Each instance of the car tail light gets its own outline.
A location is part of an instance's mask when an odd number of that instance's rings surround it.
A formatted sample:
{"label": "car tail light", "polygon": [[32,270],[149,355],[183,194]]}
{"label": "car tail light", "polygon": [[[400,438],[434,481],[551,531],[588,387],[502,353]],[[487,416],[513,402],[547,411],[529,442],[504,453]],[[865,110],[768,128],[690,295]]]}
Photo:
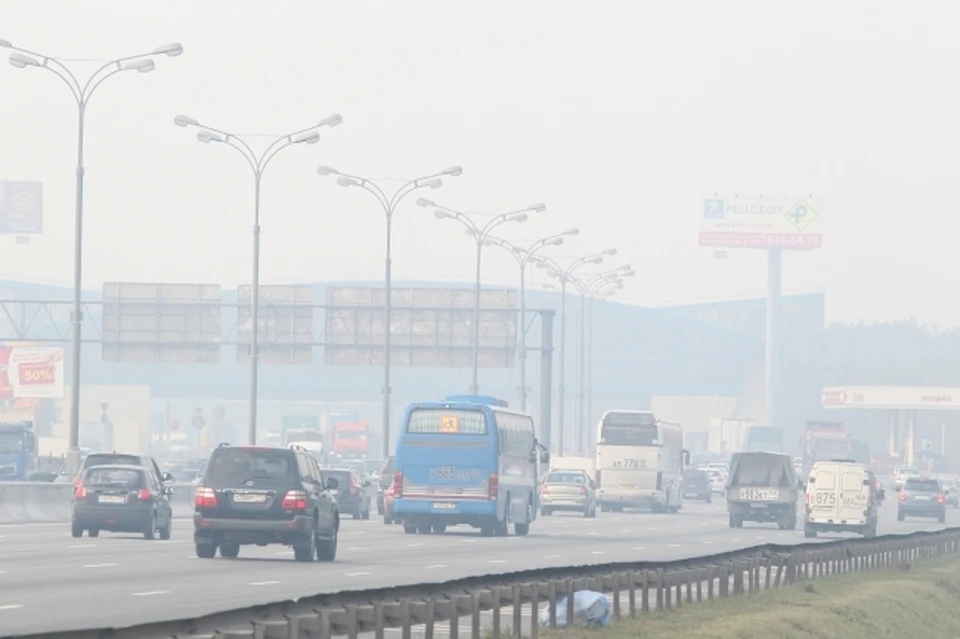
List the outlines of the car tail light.
{"label": "car tail light", "polygon": [[549,493],[549,485],[544,483],[541,487],[541,494],[544,494]]}
{"label": "car tail light", "polygon": [[195,510],[208,509],[217,507],[217,499],[215,491],[213,489],[201,486],[196,489],[195,494]]}
{"label": "car tail light", "polygon": [[580,486],[580,494],[582,495],[586,495],[587,493],[586,487],[584,486]]}
{"label": "car tail light", "polygon": [[82,485],[78,485],[75,490],[75,498],[83,499],[87,497],[87,492],[86,488]]}
{"label": "car tail light", "polygon": [[941,494],[937,496],[937,502],[940,503],[944,503],[945,498],[943,494]]}
{"label": "car tail light", "polygon": [[138,493],[138,499],[145,501],[151,499],[152,495],[151,491],[147,489],[140,489]]}
{"label": "car tail light", "polygon": [[499,488],[499,478],[498,474],[490,474],[488,481],[488,496],[490,500],[494,500],[498,498]]}
{"label": "car tail light", "polygon": [[394,498],[401,498],[403,493],[403,471],[397,471],[394,473],[393,484],[392,489]]}
{"label": "car tail light", "polygon": [[73,483],[76,490],[80,488],[82,483],[82,479],[79,477],[75,479]]}
{"label": "car tail light", "polygon": [[907,497],[905,492],[902,491],[898,493],[898,500],[901,502],[905,502]]}
{"label": "car tail light", "polygon": [[284,495],[281,506],[285,510],[306,510],[307,506],[307,496],[306,492],[298,490],[291,490]]}
{"label": "car tail light", "polygon": [[352,473],[349,477],[349,492],[352,494],[356,494],[357,490],[357,486],[354,479]]}

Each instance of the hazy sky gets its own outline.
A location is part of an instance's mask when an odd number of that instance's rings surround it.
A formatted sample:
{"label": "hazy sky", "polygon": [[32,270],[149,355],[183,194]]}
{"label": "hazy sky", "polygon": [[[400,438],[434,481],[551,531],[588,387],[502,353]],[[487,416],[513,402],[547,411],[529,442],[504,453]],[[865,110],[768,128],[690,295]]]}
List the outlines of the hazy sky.
{"label": "hazy sky", "polygon": [[[946,325],[958,323],[956,240],[960,226],[950,211],[958,173],[957,2],[804,2],[796,12],[770,2],[381,1],[172,1],[157,3],[0,0],[0,38],[55,56],[108,60],[179,40],[187,51],[179,58],[161,58],[154,73],[112,76],[95,94],[88,115],[84,282],[96,288],[105,280],[246,283],[251,275],[252,178],[240,155],[226,147],[200,144],[191,132],[171,124],[178,112],[233,132],[284,134],[338,111],[344,124],[323,131],[320,145],[287,148],[263,179],[263,282],[382,277],[383,215],[371,196],[314,173],[320,163],[369,177],[410,178],[461,163],[465,173],[425,196],[464,211],[498,212],[544,201],[549,210],[502,232],[507,238],[532,239],[576,224],[583,231],[556,255],[578,255],[615,246],[638,273],[623,293],[624,300],[658,303],[764,292],[765,258],[761,251],[738,251],[721,262],[696,244],[702,197],[715,193],[815,194],[824,199],[825,247],[820,254],[787,255],[783,283],[788,290],[826,289],[829,319],[869,320],[912,316]],[[0,178],[42,180],[45,185],[45,235],[25,246],[0,236],[0,273],[63,283],[71,281],[76,114],[65,86],[48,71],[0,65]],[[474,268],[472,246],[461,227],[414,205],[416,194],[396,214],[395,278],[470,279]],[[492,249],[483,269],[490,282],[514,282],[516,264]],[[70,66],[86,74],[92,65],[80,62]]]}

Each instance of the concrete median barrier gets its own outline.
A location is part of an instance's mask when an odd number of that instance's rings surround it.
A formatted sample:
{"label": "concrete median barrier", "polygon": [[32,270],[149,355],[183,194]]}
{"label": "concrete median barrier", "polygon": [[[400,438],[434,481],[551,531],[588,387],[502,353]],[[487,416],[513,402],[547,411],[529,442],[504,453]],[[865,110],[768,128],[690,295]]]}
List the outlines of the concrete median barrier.
{"label": "concrete median barrier", "polygon": [[[0,524],[26,523],[66,522],[70,521],[73,485],[68,483],[18,482],[0,483]],[[196,487],[192,484],[170,484],[173,492],[170,498],[174,516],[178,519],[191,518],[193,510],[193,496]]]}

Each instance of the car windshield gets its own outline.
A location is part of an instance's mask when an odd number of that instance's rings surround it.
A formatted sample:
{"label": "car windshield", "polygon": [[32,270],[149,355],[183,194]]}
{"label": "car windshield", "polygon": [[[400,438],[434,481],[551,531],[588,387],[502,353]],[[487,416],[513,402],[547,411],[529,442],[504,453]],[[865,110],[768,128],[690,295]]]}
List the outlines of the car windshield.
{"label": "car windshield", "polygon": [[106,467],[94,467],[86,472],[84,479],[84,485],[89,486],[99,486],[129,489],[139,487],[142,477],[142,472],[132,469],[122,469]]}
{"label": "car windshield", "polygon": [[930,493],[939,493],[941,489],[939,481],[935,480],[908,480],[905,484],[905,490],[909,492]]}
{"label": "car windshield", "polygon": [[286,450],[236,448],[226,448],[214,453],[208,467],[206,478],[218,482],[244,482],[258,479],[295,480],[298,476],[298,470],[294,456]]}
{"label": "car windshield", "polygon": [[579,473],[567,472],[565,473],[555,472],[547,475],[546,483],[551,484],[571,484],[582,485],[586,483],[584,473]]}
{"label": "car windshield", "polygon": [[141,462],[140,458],[135,455],[110,453],[95,453],[87,456],[83,464],[85,468],[108,465],[128,465],[139,466]]}

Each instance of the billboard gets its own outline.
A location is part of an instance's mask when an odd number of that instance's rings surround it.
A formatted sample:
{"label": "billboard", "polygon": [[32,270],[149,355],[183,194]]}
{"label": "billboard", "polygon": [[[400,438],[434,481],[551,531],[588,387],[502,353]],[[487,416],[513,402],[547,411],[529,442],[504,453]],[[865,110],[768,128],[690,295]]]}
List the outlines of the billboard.
{"label": "billboard", "polygon": [[0,346],[0,399],[62,398],[64,394],[64,349],[60,347],[16,346]]}
{"label": "billboard", "polygon": [[102,360],[107,362],[168,363],[219,363],[221,286],[216,284],[145,283],[108,282],[103,284]]}
{"label": "billboard", "polygon": [[[308,365],[312,363],[313,349],[315,343],[313,327],[313,285],[260,285],[259,289],[258,332],[260,364],[285,364]],[[246,364],[250,361],[250,342],[252,338],[251,286],[239,286],[238,291],[238,312],[237,341],[247,343],[237,347],[237,363]]]}
{"label": "billboard", "polygon": [[821,404],[824,409],[874,409],[897,410],[960,410],[960,387],[865,386],[860,386],[840,386],[823,388],[821,394]]}
{"label": "billboard", "polygon": [[[473,289],[427,288],[392,288],[391,293],[391,363],[396,366],[429,367],[469,367],[472,362],[472,329],[475,294]],[[325,362],[329,365],[364,366],[382,365],[386,333],[385,312],[386,290],[381,287],[342,287],[329,286],[326,290],[326,310],[324,336]],[[518,315],[516,290],[486,289],[481,291],[479,331],[479,366],[487,368],[513,368],[516,357]]]}
{"label": "billboard", "polygon": [[717,196],[703,199],[699,237],[699,245],[703,247],[720,248],[744,248],[806,250],[819,249],[822,243],[823,202],[818,198],[776,197],[741,197],[725,198]]}
{"label": "billboard", "polygon": [[0,181],[0,234],[25,236],[42,234],[43,228],[43,182],[31,181]]}

